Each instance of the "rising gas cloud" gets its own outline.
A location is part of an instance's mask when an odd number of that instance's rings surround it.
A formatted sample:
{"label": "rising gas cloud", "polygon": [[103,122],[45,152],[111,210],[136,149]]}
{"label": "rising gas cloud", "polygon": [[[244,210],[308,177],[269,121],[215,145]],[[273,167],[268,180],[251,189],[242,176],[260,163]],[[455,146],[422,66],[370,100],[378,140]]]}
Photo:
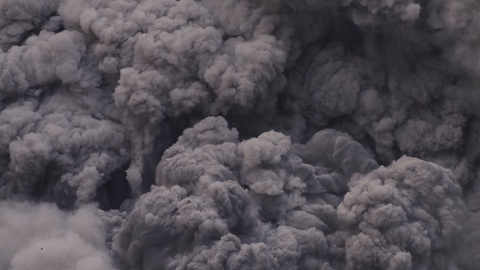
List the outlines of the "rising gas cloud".
{"label": "rising gas cloud", "polygon": [[480,263],[480,101],[480,2],[473,0],[103,0],[0,0],[0,269],[27,270],[300,269],[432,269],[459,270],[476,269]]}

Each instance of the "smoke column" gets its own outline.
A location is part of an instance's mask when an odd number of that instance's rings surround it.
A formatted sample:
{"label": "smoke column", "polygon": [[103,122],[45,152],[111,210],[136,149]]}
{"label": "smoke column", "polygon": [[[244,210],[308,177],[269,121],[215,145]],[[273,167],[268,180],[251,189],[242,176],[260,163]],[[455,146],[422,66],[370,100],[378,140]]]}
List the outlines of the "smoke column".
{"label": "smoke column", "polygon": [[384,269],[393,270],[416,269],[475,270],[480,264],[480,19],[480,2],[471,0],[113,0],[0,0],[0,270],[31,270],[294,269]]}

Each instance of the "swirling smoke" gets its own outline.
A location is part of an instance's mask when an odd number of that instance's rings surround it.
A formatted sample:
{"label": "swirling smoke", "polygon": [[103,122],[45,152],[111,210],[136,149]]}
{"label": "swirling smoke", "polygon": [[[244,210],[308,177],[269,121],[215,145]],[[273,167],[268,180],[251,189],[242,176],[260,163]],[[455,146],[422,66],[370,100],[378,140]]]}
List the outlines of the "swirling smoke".
{"label": "swirling smoke", "polygon": [[471,0],[9,0],[0,1],[0,269],[27,270],[294,269],[417,269],[474,270],[480,265],[480,142],[480,2]]}

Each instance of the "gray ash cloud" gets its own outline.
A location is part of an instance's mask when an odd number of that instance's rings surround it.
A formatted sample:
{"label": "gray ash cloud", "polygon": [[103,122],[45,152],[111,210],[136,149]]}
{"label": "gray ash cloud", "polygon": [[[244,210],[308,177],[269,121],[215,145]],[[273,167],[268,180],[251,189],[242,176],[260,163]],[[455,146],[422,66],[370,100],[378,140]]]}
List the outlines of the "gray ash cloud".
{"label": "gray ash cloud", "polygon": [[480,190],[478,133],[480,70],[480,6],[476,1],[358,0],[269,1],[265,0],[111,0],[0,0],[0,239],[0,269],[46,269],[417,269],[475,269],[480,257],[478,215]]}

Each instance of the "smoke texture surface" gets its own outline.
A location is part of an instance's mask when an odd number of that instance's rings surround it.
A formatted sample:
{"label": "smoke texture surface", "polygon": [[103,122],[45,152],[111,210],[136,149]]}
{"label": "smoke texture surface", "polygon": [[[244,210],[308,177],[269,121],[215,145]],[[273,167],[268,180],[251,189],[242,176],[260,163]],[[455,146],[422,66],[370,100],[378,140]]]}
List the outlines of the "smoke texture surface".
{"label": "smoke texture surface", "polygon": [[419,269],[476,270],[480,264],[480,19],[480,2],[471,0],[113,0],[0,0],[0,270],[92,270],[271,269],[294,270]]}

